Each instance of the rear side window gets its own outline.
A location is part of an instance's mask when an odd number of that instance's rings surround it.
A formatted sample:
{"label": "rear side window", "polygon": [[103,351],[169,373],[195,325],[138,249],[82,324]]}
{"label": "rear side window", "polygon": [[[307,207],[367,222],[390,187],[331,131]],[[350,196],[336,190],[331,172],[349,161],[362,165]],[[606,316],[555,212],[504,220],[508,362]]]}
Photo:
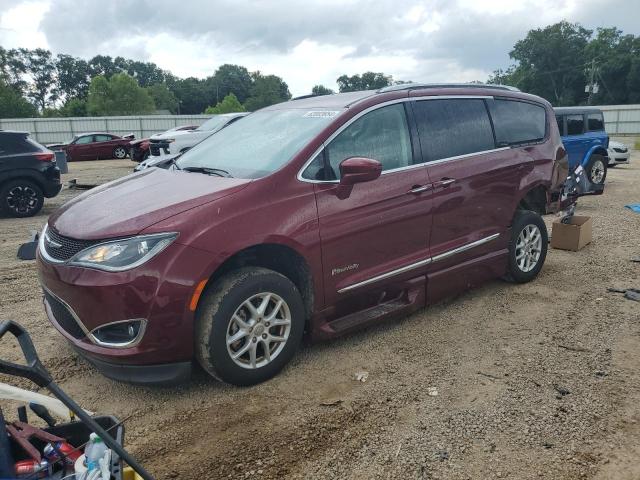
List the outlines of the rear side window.
{"label": "rear side window", "polygon": [[544,107],[535,104],[520,101],[496,99],[493,103],[492,116],[496,133],[496,141],[499,146],[538,142],[545,138],[546,130],[546,112]]}
{"label": "rear side window", "polygon": [[27,137],[22,135],[6,134],[0,134],[0,155],[8,155],[26,153],[41,151],[41,147],[36,143],[32,141]]}
{"label": "rear side window", "polygon": [[559,132],[561,136],[564,136],[565,135],[564,128],[564,120],[562,116],[558,115],[555,116],[558,127]]}
{"label": "rear side window", "polygon": [[95,135],[95,137],[94,137],[96,142],[102,142],[111,141],[113,138],[109,135]]}
{"label": "rear side window", "polygon": [[345,159],[356,156],[370,158],[381,162],[383,171],[409,166],[412,162],[412,151],[410,137],[404,105],[399,103],[374,110],[357,119],[338,135],[325,149],[326,159],[328,163],[328,172],[324,172],[331,178],[340,178],[339,165]]}
{"label": "rear side window", "polygon": [[584,119],[582,114],[576,114],[572,115],[566,115],[567,127],[567,135],[581,135],[584,131]]}
{"label": "rear side window", "polygon": [[592,113],[588,115],[588,131],[600,131],[604,130],[604,124],[603,115],[600,113]]}
{"label": "rear side window", "polygon": [[415,102],[415,111],[422,148],[425,161],[432,161],[495,149],[493,133],[488,113],[484,101],[480,99],[442,99],[440,100],[424,100]]}

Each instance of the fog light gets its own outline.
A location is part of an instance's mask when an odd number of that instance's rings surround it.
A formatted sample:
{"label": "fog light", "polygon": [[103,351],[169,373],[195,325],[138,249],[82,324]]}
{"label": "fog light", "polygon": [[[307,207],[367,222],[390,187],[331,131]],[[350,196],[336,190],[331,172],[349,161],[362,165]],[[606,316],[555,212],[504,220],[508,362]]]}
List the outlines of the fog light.
{"label": "fog light", "polygon": [[116,322],[102,326],[93,330],[90,334],[91,340],[98,345],[113,348],[122,348],[135,346],[139,343],[143,336],[146,325],[146,319],[134,319]]}

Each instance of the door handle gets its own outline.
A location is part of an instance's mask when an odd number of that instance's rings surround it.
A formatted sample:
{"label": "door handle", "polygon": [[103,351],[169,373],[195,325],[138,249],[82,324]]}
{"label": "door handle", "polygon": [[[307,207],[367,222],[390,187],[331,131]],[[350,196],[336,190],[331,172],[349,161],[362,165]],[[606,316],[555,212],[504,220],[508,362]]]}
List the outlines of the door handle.
{"label": "door handle", "polygon": [[433,188],[433,184],[430,184],[426,185],[415,185],[406,193],[411,194],[418,194],[429,190]]}
{"label": "door handle", "polygon": [[439,181],[434,183],[433,186],[435,188],[443,187],[447,187],[452,184],[456,182],[456,179],[450,178],[443,178],[443,179]]}

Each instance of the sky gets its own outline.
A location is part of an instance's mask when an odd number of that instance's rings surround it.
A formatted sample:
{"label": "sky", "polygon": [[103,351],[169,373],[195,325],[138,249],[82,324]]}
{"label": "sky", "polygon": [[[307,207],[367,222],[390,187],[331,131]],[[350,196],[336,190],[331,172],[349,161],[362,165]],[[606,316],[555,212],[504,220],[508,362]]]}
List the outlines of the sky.
{"label": "sky", "polygon": [[493,70],[511,65],[508,54],[517,40],[523,38],[530,29],[542,27],[564,19],[591,28],[616,26],[625,32],[640,35],[640,0],[377,0],[187,0],[182,2],[157,0],[0,0],[0,45],[6,48],[47,48],[56,53],[65,53],[85,58],[100,54],[153,62],[181,77],[193,76],[203,78],[213,74],[219,65],[229,63],[242,65],[253,71],[279,75],[287,82],[293,96],[309,93],[313,85],[320,84],[337,90],[335,79],[341,75],[374,71],[392,75],[397,80],[424,82],[450,82],[485,81]]}

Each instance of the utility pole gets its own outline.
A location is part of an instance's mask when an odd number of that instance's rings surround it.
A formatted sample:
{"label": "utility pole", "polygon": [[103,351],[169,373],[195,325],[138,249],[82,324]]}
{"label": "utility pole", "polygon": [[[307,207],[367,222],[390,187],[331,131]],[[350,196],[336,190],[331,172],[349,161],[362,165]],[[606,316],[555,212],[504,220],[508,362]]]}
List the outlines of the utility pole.
{"label": "utility pole", "polygon": [[589,83],[588,88],[589,95],[588,96],[587,104],[590,105],[592,104],[592,100],[594,91],[595,69],[595,59],[592,59],[591,66]]}

